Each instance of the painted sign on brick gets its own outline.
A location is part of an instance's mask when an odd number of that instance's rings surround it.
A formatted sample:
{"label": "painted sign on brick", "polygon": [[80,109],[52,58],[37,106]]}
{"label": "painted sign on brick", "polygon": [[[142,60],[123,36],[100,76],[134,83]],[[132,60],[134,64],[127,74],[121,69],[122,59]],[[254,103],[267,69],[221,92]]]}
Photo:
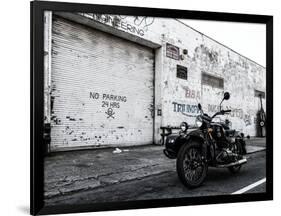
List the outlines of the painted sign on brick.
{"label": "painted sign on brick", "polygon": [[84,13],[78,13],[86,17],[102,23],[111,26],[132,34],[135,34],[142,37],[148,29],[154,22],[155,18],[151,17],[141,16],[134,16],[114,15],[104,14]]}
{"label": "painted sign on brick", "polygon": [[116,95],[111,94],[94,92],[90,92],[89,97],[90,95],[90,99],[93,99],[100,102],[102,108],[106,108],[105,114],[108,119],[115,119],[115,114],[114,109],[118,109],[121,107],[121,103],[125,103],[127,102],[127,98],[126,96]]}
{"label": "painted sign on brick", "polygon": [[189,113],[193,113],[198,114],[200,112],[197,105],[193,104],[189,104],[174,102],[172,102],[173,108],[173,112]]}

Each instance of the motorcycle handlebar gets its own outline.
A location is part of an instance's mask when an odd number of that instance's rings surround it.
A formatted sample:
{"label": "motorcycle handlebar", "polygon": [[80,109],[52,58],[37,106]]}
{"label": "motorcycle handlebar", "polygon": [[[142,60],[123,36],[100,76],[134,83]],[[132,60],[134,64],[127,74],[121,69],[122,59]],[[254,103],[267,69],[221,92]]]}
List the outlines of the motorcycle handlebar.
{"label": "motorcycle handlebar", "polygon": [[230,108],[229,110],[224,110],[224,113],[231,112]]}
{"label": "motorcycle handlebar", "polygon": [[225,115],[223,114],[228,113],[232,111],[230,110],[222,110],[218,112],[213,115],[212,118],[216,117],[218,115]]}

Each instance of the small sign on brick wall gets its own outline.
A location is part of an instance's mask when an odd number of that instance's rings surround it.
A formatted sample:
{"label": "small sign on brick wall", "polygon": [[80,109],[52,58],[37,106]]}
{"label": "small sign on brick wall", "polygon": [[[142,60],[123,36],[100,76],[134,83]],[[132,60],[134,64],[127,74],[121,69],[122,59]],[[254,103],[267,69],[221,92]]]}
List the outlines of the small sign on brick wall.
{"label": "small sign on brick wall", "polygon": [[173,59],[178,60],[179,60],[179,47],[173,45],[168,43],[166,43],[166,56]]}

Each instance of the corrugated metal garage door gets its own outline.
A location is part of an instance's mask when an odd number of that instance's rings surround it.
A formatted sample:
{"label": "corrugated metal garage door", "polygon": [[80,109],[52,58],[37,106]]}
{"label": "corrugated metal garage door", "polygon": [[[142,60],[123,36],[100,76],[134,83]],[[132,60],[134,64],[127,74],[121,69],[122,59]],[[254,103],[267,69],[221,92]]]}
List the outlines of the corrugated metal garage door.
{"label": "corrugated metal garage door", "polygon": [[149,144],[153,142],[153,133],[154,57],[154,53],[152,49],[125,40],[61,18],[55,17],[53,21],[52,50],[52,61],[51,126],[51,150],[59,150],[67,148],[98,146],[119,146]]}

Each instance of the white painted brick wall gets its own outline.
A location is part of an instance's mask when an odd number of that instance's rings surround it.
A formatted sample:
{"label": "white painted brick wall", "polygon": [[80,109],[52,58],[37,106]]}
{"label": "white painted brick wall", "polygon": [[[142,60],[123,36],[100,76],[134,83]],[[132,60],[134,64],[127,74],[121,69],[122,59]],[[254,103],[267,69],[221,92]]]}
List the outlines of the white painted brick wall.
{"label": "white painted brick wall", "polygon": [[[178,126],[183,120],[193,125],[195,117],[188,117],[177,111],[177,104],[184,104],[186,114],[193,115],[197,114],[196,106],[199,102],[203,105],[204,111],[210,114],[214,114],[214,108],[219,105],[221,99],[224,91],[229,91],[231,95],[230,100],[223,102],[223,107],[233,109],[233,113],[227,117],[232,123],[232,127],[252,136],[256,135],[256,128],[255,124],[256,114],[260,107],[260,103],[259,98],[254,96],[255,89],[265,92],[266,88],[265,83],[266,69],[263,67],[217,42],[174,19],[158,18],[150,18],[121,16],[111,16],[110,20],[119,18],[119,24],[113,27],[111,21],[106,22],[105,15],[102,21],[96,21],[95,15],[91,14],[87,17],[75,14],[68,14],[67,18],[92,26],[103,24],[102,30],[116,34],[116,29],[120,30],[119,36],[136,42],[150,46],[160,47],[155,49],[155,124],[154,129],[155,135],[154,140],[157,144],[160,139],[160,126]],[[201,73],[204,72],[224,79],[224,89],[219,89],[201,84]],[[187,49],[188,53],[182,60],[176,60],[166,57],[166,42],[176,46],[180,48],[180,54],[183,54],[183,49]],[[188,76],[187,80],[180,79],[176,77],[176,70],[178,64],[187,67],[188,71]],[[158,109],[162,109],[162,116],[157,115]],[[265,110],[265,99],[263,99],[263,106]]]}

